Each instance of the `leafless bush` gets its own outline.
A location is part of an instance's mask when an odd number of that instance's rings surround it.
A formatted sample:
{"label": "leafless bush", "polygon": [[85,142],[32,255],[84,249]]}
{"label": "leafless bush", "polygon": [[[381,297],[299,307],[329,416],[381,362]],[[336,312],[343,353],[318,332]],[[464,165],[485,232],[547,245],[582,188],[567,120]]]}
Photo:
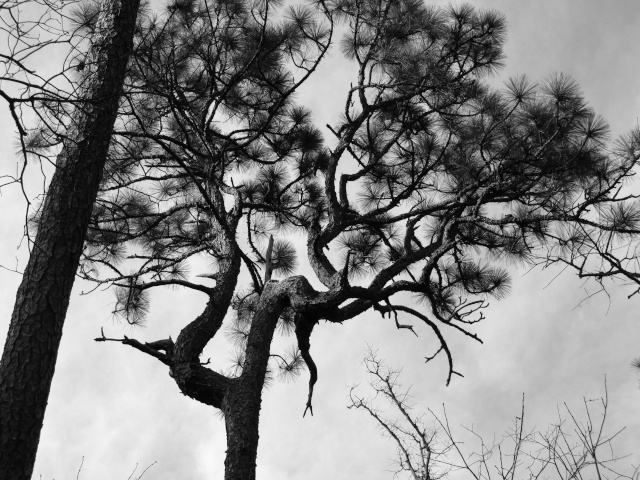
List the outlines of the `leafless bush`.
{"label": "leafless bush", "polygon": [[[416,415],[412,410],[409,392],[399,382],[400,371],[387,368],[371,350],[364,360],[364,364],[372,379],[370,383],[374,393],[366,398],[357,395],[354,386],[350,392],[350,408],[361,409],[373,417],[386,436],[393,440],[397,449],[395,477],[416,480],[434,480],[442,478],[472,478],[476,480],[550,479],[571,480],[591,479],[604,480],[627,479],[636,480],[640,478],[639,468],[624,464],[621,460],[628,458],[614,451],[614,441],[622,430],[610,434],[605,426],[609,404],[606,383],[604,397],[591,400],[584,398],[584,413],[578,416],[566,403],[558,409],[558,419],[545,430],[525,429],[525,398],[523,394],[520,416],[515,417],[511,426],[501,437],[488,442],[472,428],[463,427],[470,442],[462,441],[459,432],[454,432],[445,408],[440,415],[429,409],[429,415]],[[387,416],[377,405],[376,400],[382,398],[392,407],[394,416]]]}

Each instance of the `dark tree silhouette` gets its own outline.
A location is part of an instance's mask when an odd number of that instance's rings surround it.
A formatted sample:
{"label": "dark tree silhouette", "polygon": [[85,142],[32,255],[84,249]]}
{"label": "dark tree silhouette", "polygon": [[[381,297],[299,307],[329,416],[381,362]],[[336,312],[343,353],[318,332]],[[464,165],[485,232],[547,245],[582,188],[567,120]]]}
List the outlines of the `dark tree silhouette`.
{"label": "dark tree silhouette", "polygon": [[[100,6],[96,5],[84,12],[93,16],[90,51],[82,63],[82,75],[67,83],[73,90],[54,89],[55,82],[45,78],[29,68],[26,59],[31,59],[46,46],[66,42],[79,46],[65,31],[65,23],[56,22],[68,19],[62,5],[54,3],[3,2],[3,33],[7,33],[10,55],[2,55],[4,71],[2,96],[7,102],[20,134],[20,142],[25,155],[35,155],[51,146],[61,145],[55,161],[55,170],[38,214],[38,228],[17,297],[0,366],[0,477],[27,480],[31,478],[70,295],[83,248],[87,228],[105,164],[132,42],[139,0],[105,0]],[[25,127],[22,107],[26,104],[33,106],[41,121],[38,127],[29,132]],[[22,11],[26,8],[25,16],[36,9],[35,21],[25,21]],[[68,75],[64,69],[53,77]],[[12,29],[9,20],[15,21]]]}
{"label": "dark tree silhouette", "polygon": [[[484,79],[501,66],[505,20],[495,11],[477,11],[467,5],[442,9],[426,7],[422,1],[322,0],[274,12],[280,2],[174,0],[164,13],[141,23],[104,177],[90,224],[80,275],[116,289],[116,313],[134,325],[141,323],[149,307],[149,289],[175,285],[203,293],[203,314],[186,321],[177,337],[145,343],[131,338],[113,339],[103,335],[95,340],[121,342],[161,360],[184,395],[221,410],[227,429],[226,479],[255,479],[261,393],[269,367],[285,375],[297,373],[306,364],[310,377],[306,412],[312,413],[312,393],[319,375],[309,348],[312,331],[320,321],[342,323],[372,309],[393,319],[398,328],[412,329],[413,320],[428,327],[440,342],[439,350],[449,361],[448,383],[456,372],[445,334],[454,329],[480,342],[472,326],[481,319],[488,299],[506,296],[511,282],[505,267],[509,262],[560,263],[598,282],[621,277],[638,287],[635,243],[640,211],[628,189],[638,160],[640,133],[636,131],[611,145],[606,123],[587,106],[574,82],[560,74],[536,86],[523,78],[509,80],[501,90],[490,87]],[[339,33],[342,52],[354,63],[356,73],[341,117],[327,127],[330,138],[325,140],[309,111],[293,99],[300,86],[312,75]],[[225,323],[239,351],[235,374],[216,371],[199,360],[203,350]],[[271,352],[277,328],[295,333],[296,348],[287,354]],[[286,238],[293,231],[306,237],[305,248]],[[189,266],[212,265],[206,274],[190,275]],[[305,255],[310,269],[298,269],[299,255]]]}

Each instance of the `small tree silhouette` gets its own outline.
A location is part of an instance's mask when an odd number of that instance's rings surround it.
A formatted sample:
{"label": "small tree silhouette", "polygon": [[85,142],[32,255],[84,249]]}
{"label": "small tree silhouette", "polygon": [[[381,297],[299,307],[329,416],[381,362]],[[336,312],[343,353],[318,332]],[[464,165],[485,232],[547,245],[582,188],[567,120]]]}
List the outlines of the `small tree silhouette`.
{"label": "small tree silhouette", "polygon": [[[612,433],[606,431],[605,426],[609,404],[606,383],[604,397],[596,400],[584,400],[583,420],[564,403],[564,412],[559,409],[557,421],[545,430],[525,430],[525,399],[523,395],[520,415],[514,418],[512,427],[497,441],[487,442],[472,428],[464,428],[470,441],[461,441],[461,435],[455,434],[444,409],[441,416],[429,409],[431,420],[430,426],[426,425],[424,417],[414,414],[409,393],[399,382],[400,371],[388,369],[371,349],[362,361],[371,378],[370,385],[374,393],[367,397],[357,396],[355,387],[351,388],[349,408],[363,410],[373,418],[384,434],[394,442],[397,449],[395,477],[416,480],[434,480],[455,474],[457,478],[513,480],[517,478],[556,478],[565,479],[584,478],[637,480],[640,476],[640,470],[636,467],[620,465],[625,456],[616,455],[613,442],[622,430]],[[391,413],[384,413],[378,405],[379,400],[391,407]],[[478,444],[477,449],[468,446]]]}

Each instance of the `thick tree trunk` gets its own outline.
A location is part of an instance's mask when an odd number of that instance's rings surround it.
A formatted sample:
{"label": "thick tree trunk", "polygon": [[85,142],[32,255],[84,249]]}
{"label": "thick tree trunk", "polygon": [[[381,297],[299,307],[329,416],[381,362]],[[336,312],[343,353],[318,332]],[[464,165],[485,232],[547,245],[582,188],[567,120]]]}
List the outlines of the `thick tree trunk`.
{"label": "thick tree trunk", "polygon": [[258,442],[259,438],[259,415],[261,406],[262,392],[270,355],[270,347],[278,319],[288,301],[287,287],[284,283],[268,282],[262,294],[253,319],[247,343],[242,375],[233,381],[225,396],[222,409],[225,415],[227,446],[225,462],[225,480],[255,480]]}
{"label": "thick tree trunk", "polygon": [[126,70],[133,43],[133,34],[140,0],[104,0],[90,57],[92,67],[83,96],[85,101],[75,116],[75,128],[70,132],[57,161],[57,167],[48,190],[31,255],[19,288],[0,367],[0,479],[27,480],[31,477],[70,295],[83,246],[88,224],[102,175]]}
{"label": "thick tree trunk", "polygon": [[261,404],[262,388],[239,388],[238,384],[227,393],[225,400],[225,421],[227,444],[225,463],[225,480],[256,480],[256,465],[259,436],[259,415]]}

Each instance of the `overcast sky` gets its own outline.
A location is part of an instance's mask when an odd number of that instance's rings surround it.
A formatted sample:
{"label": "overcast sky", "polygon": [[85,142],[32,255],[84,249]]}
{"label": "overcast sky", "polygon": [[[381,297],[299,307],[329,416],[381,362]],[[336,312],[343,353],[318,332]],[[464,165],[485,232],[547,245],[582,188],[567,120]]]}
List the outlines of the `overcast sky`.
{"label": "overcast sky", "polygon": [[[513,289],[508,299],[493,303],[486,313],[488,318],[478,329],[483,345],[447,331],[457,370],[465,374],[445,388],[446,368],[444,358],[425,366],[423,358],[433,352],[434,343],[427,330],[419,330],[419,339],[406,331],[396,331],[392,321],[370,312],[342,326],[319,324],[312,338],[312,352],[320,373],[314,396],[314,417],[302,419],[307,390],[307,371],[294,383],[275,382],[264,392],[257,473],[260,479],[389,479],[394,449],[363,413],[346,409],[349,386],[359,383],[364,394],[367,380],[360,362],[369,343],[390,366],[404,369],[402,381],[412,388],[416,412],[445,405],[452,425],[472,425],[489,438],[504,431],[519,412],[522,393],[526,393],[527,427],[544,428],[557,418],[556,407],[564,402],[580,412],[583,397],[596,398],[603,394],[606,375],[610,403],[609,428],[612,432],[626,426],[618,441],[617,454],[632,454],[625,463],[640,465],[639,375],[628,366],[640,353],[639,296],[626,300],[629,291],[611,286],[610,298],[602,294],[581,303],[595,287],[583,284],[567,272],[548,285],[558,272],[514,270]],[[103,325],[108,336],[128,335],[146,341],[174,336],[205,307],[203,295],[181,290],[156,291],[146,328],[133,329],[116,323],[110,314],[114,298],[110,292],[78,295],[89,287],[78,281],[69,310],[33,478],[48,480],[74,479],[84,456],[83,480],[126,480],[137,463],[140,469],[157,461],[145,476],[145,480],[223,478],[225,435],[223,422],[213,409],[182,396],[163,364],[131,348],[115,343],[94,343]],[[640,112],[640,54],[637,40],[640,27],[640,6],[636,0],[513,1],[483,0],[472,4],[501,11],[508,19],[507,64],[499,78],[526,73],[533,81],[562,70],[577,79],[592,107],[610,122],[614,137],[635,126]],[[319,125],[334,123],[351,76],[337,50],[299,99],[314,109]],[[0,265],[24,267],[24,249],[18,249],[22,235],[24,206],[18,188],[8,188],[0,196]],[[19,275],[0,269],[0,342],[4,341],[19,279]],[[16,171],[12,129],[3,103],[0,173]],[[224,366],[228,358],[222,334],[205,352],[215,366]]]}

